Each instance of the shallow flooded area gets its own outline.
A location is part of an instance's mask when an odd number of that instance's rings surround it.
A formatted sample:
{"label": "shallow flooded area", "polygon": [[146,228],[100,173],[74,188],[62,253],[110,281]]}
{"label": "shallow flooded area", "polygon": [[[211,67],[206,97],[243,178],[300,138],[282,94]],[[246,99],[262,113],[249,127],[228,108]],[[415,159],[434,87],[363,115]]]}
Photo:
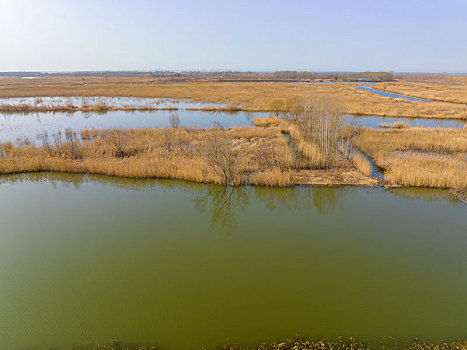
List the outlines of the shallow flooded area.
{"label": "shallow flooded area", "polygon": [[[166,98],[123,97],[95,96],[46,96],[42,97],[26,97],[4,98],[0,98],[0,105],[12,105],[14,106],[29,105],[37,107],[50,106],[57,106],[72,105],[76,107],[82,107],[88,105],[105,104],[109,106],[117,107],[121,108],[126,106],[139,107],[168,108],[177,108],[181,109],[188,108],[197,108],[206,107],[207,104],[194,102],[186,100],[182,100]],[[217,107],[226,106],[222,104],[209,104],[211,106],[213,105]]]}
{"label": "shallow flooded area", "polygon": [[266,117],[268,113],[256,113],[252,114],[244,112],[229,113],[225,112],[213,112],[182,110],[174,111],[160,110],[158,111],[109,111],[105,113],[88,113],[79,111],[72,113],[55,113],[49,112],[27,113],[0,113],[0,140],[14,142],[18,139],[26,137],[32,141],[38,142],[37,136],[46,132],[50,135],[59,131],[63,132],[68,128],[78,131],[85,129],[104,129],[117,128],[121,129],[134,128],[145,128],[166,127],[170,126],[169,118],[172,112],[179,116],[181,125],[187,127],[199,127],[203,128],[212,127],[216,121],[225,128],[251,126],[251,120],[257,117]]}
{"label": "shallow flooded area", "polygon": [[[250,113],[241,111],[235,112],[228,112],[222,111],[216,112],[187,110],[185,107],[175,111],[164,110],[150,111],[108,111],[104,113],[78,111],[71,113],[60,112],[0,113],[0,142],[14,142],[27,138],[30,142],[40,143],[39,135],[46,132],[50,135],[69,128],[78,131],[85,129],[107,129],[116,128],[120,129],[135,128],[147,128],[166,127],[170,126],[169,118],[172,113],[176,113],[180,119],[180,124],[185,127],[192,127],[211,128],[215,122],[226,128],[251,126],[254,119],[267,117],[270,113],[266,112],[260,112]],[[445,127],[463,128],[466,122],[461,120],[414,118],[397,118],[373,116],[361,116],[345,115],[348,124],[372,128],[380,128],[384,125],[391,125],[402,122],[406,126]]]}
{"label": "shallow flooded area", "polygon": [[351,336],[370,341],[392,336],[410,340],[416,337],[433,341],[465,339],[467,280],[467,221],[466,208],[440,190],[404,189],[385,191],[375,188],[351,188],[302,187],[277,189],[247,187],[231,188],[164,180],[135,180],[97,176],[54,174],[31,174],[0,177],[0,348],[52,348],[113,341],[153,344],[169,349],[196,348],[234,342],[254,344],[283,339],[299,333],[308,338]]}

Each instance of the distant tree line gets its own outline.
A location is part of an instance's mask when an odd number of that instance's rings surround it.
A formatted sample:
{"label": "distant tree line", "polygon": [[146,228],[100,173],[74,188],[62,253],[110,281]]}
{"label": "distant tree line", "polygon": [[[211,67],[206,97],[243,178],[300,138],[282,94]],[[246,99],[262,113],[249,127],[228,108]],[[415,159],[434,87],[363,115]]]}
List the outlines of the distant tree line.
{"label": "distant tree line", "polygon": [[0,76],[31,77],[62,76],[81,77],[147,77],[156,78],[156,82],[187,81],[199,80],[220,81],[283,81],[288,82],[325,80],[326,81],[373,81],[378,82],[395,80],[393,72],[317,72],[295,71],[256,72],[250,71],[246,72],[232,71],[214,71],[210,72],[192,71],[86,71],[77,71],[75,72],[0,72]]}

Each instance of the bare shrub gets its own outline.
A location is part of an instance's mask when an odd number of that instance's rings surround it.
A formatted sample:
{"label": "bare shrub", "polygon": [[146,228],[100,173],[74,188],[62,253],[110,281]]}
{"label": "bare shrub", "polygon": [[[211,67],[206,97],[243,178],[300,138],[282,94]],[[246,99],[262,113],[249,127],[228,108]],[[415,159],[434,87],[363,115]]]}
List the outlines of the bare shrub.
{"label": "bare shrub", "polygon": [[111,153],[114,157],[119,158],[123,158],[128,157],[134,154],[135,150],[129,147],[129,139],[128,135],[125,131],[117,129],[113,129],[111,130],[107,130],[100,134],[105,143],[110,147]]}
{"label": "bare shrub", "polygon": [[43,133],[38,135],[39,140],[41,140],[42,146],[42,148],[48,155],[53,157],[54,156],[57,154],[57,151],[53,146],[50,141],[50,139],[47,131],[46,131]]}
{"label": "bare shrub", "polygon": [[162,145],[163,144],[165,149],[170,153],[170,152],[174,151],[175,145],[175,135],[174,130],[168,129],[170,128],[168,128],[163,129]]}
{"label": "bare shrub", "polygon": [[[65,138],[63,138],[63,133],[60,131],[53,135],[55,147],[52,150],[51,146],[46,144],[46,150],[51,155],[59,155],[73,160],[82,159],[83,157],[81,150],[79,146],[79,139],[76,132],[71,129],[65,129]],[[44,137],[44,141],[48,142]]]}

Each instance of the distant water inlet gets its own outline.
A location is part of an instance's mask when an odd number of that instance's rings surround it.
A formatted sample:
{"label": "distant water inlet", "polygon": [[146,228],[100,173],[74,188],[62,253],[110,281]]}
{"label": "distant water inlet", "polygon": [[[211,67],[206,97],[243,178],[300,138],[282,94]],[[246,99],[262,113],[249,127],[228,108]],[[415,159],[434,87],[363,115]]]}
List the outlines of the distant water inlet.
{"label": "distant water inlet", "polygon": [[390,92],[382,90],[376,89],[370,86],[360,85],[354,85],[354,87],[358,89],[367,91],[384,97],[399,98],[405,99],[410,101],[423,102],[427,102],[431,103],[435,101],[404,95]]}
{"label": "distant water inlet", "polygon": [[464,339],[467,320],[467,262],[465,251],[467,244],[465,207],[450,201],[443,191],[422,189],[381,190],[374,188],[330,188],[310,187],[280,188],[224,187],[163,180],[133,180],[107,177],[57,174],[31,174],[0,177],[0,349],[26,349],[69,348],[73,345],[105,343],[115,340],[131,343],[153,344],[165,349],[204,348],[226,343],[259,344],[287,338],[299,334],[311,339],[351,337],[368,341],[378,341],[390,336],[411,340],[415,337],[437,342]]}

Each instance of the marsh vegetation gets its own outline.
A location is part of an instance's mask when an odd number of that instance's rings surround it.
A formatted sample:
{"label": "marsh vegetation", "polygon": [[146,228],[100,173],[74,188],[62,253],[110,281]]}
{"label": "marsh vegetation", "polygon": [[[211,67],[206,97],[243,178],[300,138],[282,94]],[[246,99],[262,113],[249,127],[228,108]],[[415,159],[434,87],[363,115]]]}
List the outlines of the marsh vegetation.
{"label": "marsh vegetation", "polygon": [[463,189],[467,189],[467,129],[415,128],[403,128],[405,129],[382,130],[362,129],[353,141],[355,146],[371,156],[378,166],[384,169],[385,179],[391,183],[406,186],[420,186]]}
{"label": "marsh vegetation", "polygon": [[454,119],[467,119],[467,107],[459,104],[439,102],[435,103],[417,102],[378,96],[369,92],[357,89],[350,83],[320,84],[276,83],[252,82],[219,82],[206,80],[178,82],[174,83],[163,82],[154,84],[152,78],[111,77],[107,78],[99,77],[88,77],[84,78],[72,77],[44,77],[27,81],[17,78],[0,78],[0,84],[5,86],[0,90],[0,97],[37,96],[129,96],[186,99],[193,101],[208,103],[224,103],[227,109],[239,109],[252,112],[259,111],[272,111],[271,104],[274,100],[284,101],[298,97],[306,98],[312,93],[319,94],[336,94],[343,101],[344,113],[358,115],[372,115],[398,117]]}
{"label": "marsh vegetation", "polygon": [[286,108],[277,112],[278,117],[271,116],[254,120],[256,127],[225,129],[218,123],[209,129],[192,129],[181,127],[179,114],[172,110],[168,120],[170,127],[158,129],[84,129],[79,132],[69,129],[52,134],[44,133],[39,136],[41,142],[37,145],[25,139],[18,144],[3,143],[0,148],[0,173],[4,174],[37,171],[56,171],[103,174],[142,178],[169,178],[236,186],[246,184],[265,186],[287,186],[304,184],[339,185],[345,184],[362,185],[375,185],[379,182],[373,179],[374,166],[368,156],[372,158],[378,168],[384,170],[386,184],[409,186],[425,186],[457,189],[463,191],[467,186],[466,177],[467,129],[406,128],[403,123],[394,123],[389,130],[371,130],[347,124],[342,100],[338,96],[312,94],[305,98],[286,99]]}

